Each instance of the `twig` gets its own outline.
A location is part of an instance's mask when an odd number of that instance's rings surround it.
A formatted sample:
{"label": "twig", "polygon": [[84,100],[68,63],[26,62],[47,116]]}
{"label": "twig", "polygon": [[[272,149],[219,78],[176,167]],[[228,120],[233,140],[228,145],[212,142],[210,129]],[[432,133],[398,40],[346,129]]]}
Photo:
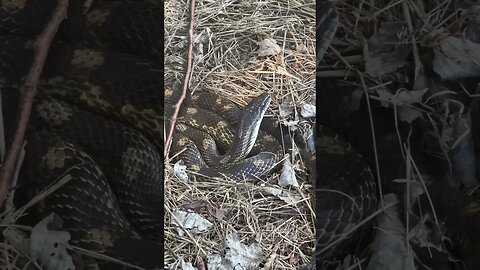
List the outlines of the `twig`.
{"label": "twig", "polygon": [[[20,173],[21,165],[23,162],[25,155],[25,148],[26,142],[24,141],[22,145],[20,153],[19,153],[14,172],[11,181],[11,186],[15,187],[17,185],[19,173]],[[5,208],[5,212],[9,212],[14,210],[14,204],[13,200],[15,189],[12,189],[10,192],[11,195],[6,199]]]}
{"label": "twig", "polygon": [[351,76],[351,77],[355,77],[357,75],[356,73],[351,71],[352,70],[326,70],[324,71],[316,71],[316,77],[319,78],[341,78],[345,79]]}
{"label": "twig", "polygon": [[4,159],[5,155],[5,134],[4,125],[3,114],[2,101],[3,103],[1,96],[1,88],[0,90],[0,161],[1,163]]}
{"label": "twig", "polygon": [[357,71],[358,76],[359,76],[364,93],[366,99],[369,116],[370,126],[372,137],[373,148],[375,160],[377,179],[378,189],[380,196],[380,204],[382,207],[384,206],[382,185],[381,179],[379,162],[378,157],[377,144],[374,125],[373,119],[370,102],[370,96],[364,80],[363,74],[359,71]]}
{"label": "twig", "polygon": [[316,252],[315,253],[316,256],[320,255],[324,253],[331,248],[335,246],[341,242],[362,226],[369,222],[374,218],[389,208],[398,204],[398,202],[394,202],[384,205],[382,205],[382,207],[371,214],[360,222],[358,223],[346,232],[326,246],[321,249],[320,251]]}
{"label": "twig", "polygon": [[190,15],[189,38],[189,48],[187,58],[187,67],[183,83],[182,95],[180,97],[175,106],[175,109],[172,116],[171,121],[169,133],[165,144],[164,155],[165,158],[168,158],[168,155],[172,141],[173,133],[175,125],[176,120],[182,104],[185,98],[186,98],[188,86],[190,79],[192,71],[191,72],[192,66],[193,44],[194,18],[195,12],[195,0],[191,0],[190,11]]}
{"label": "twig", "polygon": [[[27,210],[44,199],[49,196],[63,186],[70,182],[73,178],[68,172],[71,170],[78,168],[76,167],[72,167],[63,174],[54,182],[45,188],[41,191],[34,197],[24,205],[15,210],[12,214],[8,216],[5,220],[10,221],[10,219],[16,220],[19,217],[24,214],[26,210]],[[7,211],[1,214],[4,215],[9,213]],[[82,163],[78,165],[79,167]]]}
{"label": "twig", "polygon": [[19,117],[13,140],[6,155],[4,163],[0,172],[0,206],[2,206],[6,198],[15,164],[24,140],[25,134],[30,116],[32,107],[33,99],[36,94],[38,81],[46,59],[50,45],[57,31],[60,24],[66,17],[66,13],[68,5],[68,0],[58,0],[58,4],[54,11],[51,19],[47,25],[36,39],[33,46],[34,57],[33,62],[25,80],[20,90],[21,96],[19,100]]}
{"label": "twig", "polygon": [[144,270],[146,269],[129,263],[101,253],[86,249],[83,248],[78,246],[70,246],[72,249],[83,255],[85,255],[93,258],[102,260],[115,263],[120,265],[127,266],[130,268],[140,270]]}
{"label": "twig", "polygon": [[421,65],[422,65],[420,61],[418,49],[415,38],[413,25],[412,22],[408,6],[406,1],[403,1],[402,4],[403,13],[408,26],[409,33],[411,36],[412,51],[414,60],[415,67],[414,74],[414,81],[416,80],[419,74],[422,67]]}

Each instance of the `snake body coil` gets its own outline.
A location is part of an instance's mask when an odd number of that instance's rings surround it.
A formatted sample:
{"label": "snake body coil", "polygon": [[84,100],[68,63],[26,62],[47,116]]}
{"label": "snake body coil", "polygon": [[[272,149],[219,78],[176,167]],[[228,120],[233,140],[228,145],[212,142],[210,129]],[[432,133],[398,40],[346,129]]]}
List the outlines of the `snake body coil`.
{"label": "snake body coil", "polygon": [[[205,109],[190,106],[181,116],[179,122],[176,126],[176,133],[174,137],[174,152],[181,152],[180,157],[189,168],[206,177],[220,177],[225,176],[235,179],[243,179],[253,181],[271,171],[278,161],[281,148],[280,144],[272,139],[271,143],[264,142],[266,137],[262,137],[257,142],[257,137],[260,132],[260,126],[271,99],[268,94],[264,93],[251,101],[242,111],[241,115],[237,115],[238,121],[230,122],[218,115]],[[227,105],[227,101],[218,98],[216,102]],[[255,154],[247,158],[247,157],[255,146]],[[237,109],[236,105],[230,104],[231,109]],[[222,149],[217,148],[217,140],[220,144]],[[224,150],[223,155],[218,151]],[[166,118],[170,118],[167,113]]]}

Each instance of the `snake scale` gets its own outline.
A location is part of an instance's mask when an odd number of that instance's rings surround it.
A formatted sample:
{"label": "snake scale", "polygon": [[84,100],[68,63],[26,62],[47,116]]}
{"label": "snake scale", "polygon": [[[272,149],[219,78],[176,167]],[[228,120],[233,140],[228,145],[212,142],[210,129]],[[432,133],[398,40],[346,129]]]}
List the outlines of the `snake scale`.
{"label": "snake scale", "polygon": [[[26,155],[19,178],[15,199],[17,205],[22,205],[54,181],[66,175],[71,178],[69,182],[29,210],[29,215],[20,220],[31,226],[53,211],[64,220],[63,227],[72,234],[72,244],[148,269],[163,267],[161,258],[163,253],[163,131],[169,122],[162,115],[170,116],[177,89],[160,91],[163,81],[162,52],[163,32],[161,20],[162,8],[153,1],[134,1],[96,1],[85,16],[83,1],[71,1],[68,20],[63,24],[50,51],[38,89],[27,136]],[[242,125],[242,112],[263,106],[252,106],[242,110],[227,100],[204,93],[196,93],[184,103],[175,134],[172,152],[184,151],[183,159],[191,169],[207,176],[225,176],[238,180],[257,180],[272,170],[279,161],[286,146],[281,143],[281,135],[277,134],[279,127],[267,119],[261,122],[254,145],[244,138],[253,134],[239,135],[238,127]],[[317,164],[316,177],[318,250],[328,248],[317,257],[323,259],[343,256],[357,237],[351,237],[339,244],[335,243],[376,208],[375,184],[368,167],[359,155],[343,139],[327,128],[317,124]],[[31,62],[32,53],[28,46],[29,42],[47,20],[55,1],[17,1],[3,0],[0,7],[2,43],[0,53],[1,79],[7,140],[15,122],[14,113],[17,109],[18,87]],[[120,269],[117,264],[82,257],[86,269]],[[202,126],[214,129],[210,138],[198,135],[196,128]],[[237,135],[243,138],[240,144],[247,142],[237,154],[231,147]],[[245,118],[254,117],[257,125],[263,111],[243,114]],[[268,103],[270,97],[261,95],[250,103]],[[189,147],[183,150],[185,138],[188,144],[202,144],[206,147]],[[204,115],[213,108],[212,119]]]}

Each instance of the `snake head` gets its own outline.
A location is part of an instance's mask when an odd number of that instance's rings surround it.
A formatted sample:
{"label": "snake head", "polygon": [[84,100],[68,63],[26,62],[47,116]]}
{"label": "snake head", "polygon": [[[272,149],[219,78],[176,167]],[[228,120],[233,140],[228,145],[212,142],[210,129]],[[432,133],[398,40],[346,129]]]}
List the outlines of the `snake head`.
{"label": "snake head", "polygon": [[239,124],[238,129],[235,140],[238,142],[242,141],[244,145],[245,154],[249,155],[248,154],[254,146],[264,115],[271,101],[271,96],[267,93],[263,93],[250,101],[250,103],[243,109],[243,113]]}
{"label": "snake head", "polygon": [[262,94],[256,97],[250,101],[244,109],[243,112],[243,117],[246,119],[241,119],[247,121],[247,123],[255,122],[256,120],[260,119],[260,123],[271,101],[271,97],[270,97],[269,93],[262,93]]}

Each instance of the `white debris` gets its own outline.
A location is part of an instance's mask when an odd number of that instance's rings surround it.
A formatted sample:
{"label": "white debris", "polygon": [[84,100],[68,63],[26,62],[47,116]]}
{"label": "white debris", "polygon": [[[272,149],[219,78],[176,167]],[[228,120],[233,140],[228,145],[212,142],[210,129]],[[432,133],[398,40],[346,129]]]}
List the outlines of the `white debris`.
{"label": "white debris", "polygon": [[258,43],[259,47],[258,54],[258,56],[267,56],[276,55],[280,53],[282,51],[280,47],[274,39],[268,38],[269,39],[264,39],[264,40]]}
{"label": "white debris", "polygon": [[315,117],[316,115],[316,107],[314,103],[313,105],[311,104],[307,103],[303,105],[301,109],[301,113],[302,117],[307,118],[311,117]]}
{"label": "white debris", "polygon": [[168,270],[197,270],[197,268],[193,266],[191,262],[185,262],[184,258],[180,258],[182,259],[177,260],[173,263],[169,265]]}
{"label": "white debris", "polygon": [[295,175],[295,171],[294,170],[288,154],[287,154],[283,162],[283,164],[280,177],[279,176],[278,184],[282,187],[292,186],[297,187],[299,186],[298,182]]}
{"label": "white debris", "polygon": [[[375,239],[372,245],[372,256],[366,269],[371,270],[416,270],[413,257],[413,252],[410,247],[406,246],[404,227],[400,218],[399,208],[398,204],[387,209],[377,217],[377,221],[378,227],[376,231]],[[386,194],[384,197],[384,204],[390,204],[398,202],[398,199],[395,194]]]}
{"label": "white debris", "polygon": [[250,270],[259,269],[259,264],[263,261],[262,251],[258,243],[255,242],[249,245],[242,244],[235,233],[228,234],[225,243],[226,251],[224,258],[217,254],[209,256],[207,266],[208,270],[228,270],[239,269]]}
{"label": "white debris", "polygon": [[31,232],[30,251],[32,258],[36,259],[38,258],[44,268],[49,270],[58,269],[75,269],[73,261],[67,250],[68,242],[70,239],[70,233],[66,231],[54,230],[62,228],[62,220],[56,214],[52,213],[33,227]]}
{"label": "white debris", "polygon": [[469,40],[451,36],[440,41],[440,45],[434,51],[433,67],[435,72],[444,80],[454,80],[464,78],[480,76],[480,45]]}
{"label": "white debris", "polygon": [[262,187],[262,189],[261,190],[267,193],[275,196],[288,204],[296,204],[298,203],[303,199],[299,196],[294,194],[283,189],[271,187]]}
{"label": "white debris", "polygon": [[172,224],[178,226],[177,231],[180,237],[184,235],[184,229],[189,231],[193,234],[199,234],[207,232],[208,230],[213,224],[202,216],[198,214],[193,212],[189,212],[176,209],[173,213],[174,217],[172,220]]}
{"label": "white debris", "polygon": [[186,166],[180,161],[179,161],[175,163],[173,169],[174,174],[181,180],[184,182],[188,182],[188,175],[186,171]]}

